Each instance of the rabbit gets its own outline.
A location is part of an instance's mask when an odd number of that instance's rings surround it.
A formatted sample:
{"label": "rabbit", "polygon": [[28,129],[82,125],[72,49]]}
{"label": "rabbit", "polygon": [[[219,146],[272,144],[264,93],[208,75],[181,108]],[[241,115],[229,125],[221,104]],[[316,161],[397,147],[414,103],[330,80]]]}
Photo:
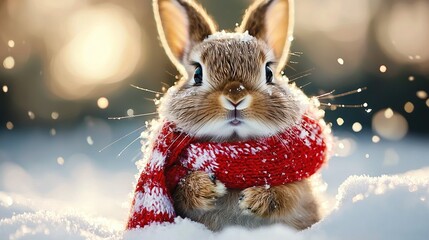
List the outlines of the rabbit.
{"label": "rabbit", "polygon": [[[202,7],[192,0],[154,0],[153,4],[158,33],[164,50],[181,75],[180,81],[165,94],[159,107],[160,116],[174,123],[183,131],[193,136],[211,141],[222,142],[235,141],[268,136],[275,134],[289,128],[302,116],[307,98],[298,87],[288,83],[288,79],[280,74],[287,62],[291,46],[294,23],[294,0],[256,0],[246,11],[242,22],[234,32],[219,32],[215,23]],[[243,190],[228,189],[211,174],[200,171],[194,171],[182,179],[172,194],[177,214],[203,224],[215,232],[230,226],[240,226],[251,228],[273,224],[284,224],[298,230],[307,228],[320,220],[320,205],[314,193],[311,181],[307,179],[283,185],[268,187],[263,186],[247,188]]]}

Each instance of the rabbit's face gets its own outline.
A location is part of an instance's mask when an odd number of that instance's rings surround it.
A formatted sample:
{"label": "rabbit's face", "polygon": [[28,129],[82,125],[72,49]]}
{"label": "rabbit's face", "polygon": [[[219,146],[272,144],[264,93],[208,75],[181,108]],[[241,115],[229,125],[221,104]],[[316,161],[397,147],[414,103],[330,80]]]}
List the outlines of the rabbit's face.
{"label": "rabbit's face", "polygon": [[286,129],[301,117],[302,111],[297,91],[290,88],[286,80],[277,78],[273,71],[276,67],[276,58],[268,46],[263,42],[245,33],[216,33],[190,50],[186,57],[185,66],[189,77],[182,79],[179,85],[170,91],[163,102],[162,113],[171,121],[175,122],[179,128],[188,133],[200,137],[208,137],[213,140],[231,140],[272,135]]}
{"label": "rabbit's face", "polygon": [[192,0],[154,0],[154,10],[157,27],[162,44],[169,58],[184,77],[179,83],[168,91],[160,107],[161,115],[174,123],[184,132],[199,137],[207,137],[213,140],[233,140],[272,135],[285,130],[301,117],[303,110],[302,103],[305,98],[300,90],[287,84],[287,80],[281,78],[279,73],[287,61],[293,33],[293,0],[257,0],[247,9],[242,22],[237,28],[235,33],[217,32],[216,24],[200,6]]}

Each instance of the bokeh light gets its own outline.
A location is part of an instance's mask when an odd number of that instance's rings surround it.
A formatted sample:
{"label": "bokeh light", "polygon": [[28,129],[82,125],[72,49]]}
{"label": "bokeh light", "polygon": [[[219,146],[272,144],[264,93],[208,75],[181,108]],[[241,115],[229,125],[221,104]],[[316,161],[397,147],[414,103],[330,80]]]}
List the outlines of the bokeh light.
{"label": "bokeh light", "polygon": [[102,97],[98,99],[97,102],[97,106],[101,109],[105,109],[109,106],[109,102],[107,98],[103,97]]}
{"label": "bokeh light", "polygon": [[412,113],[414,110],[414,104],[410,102],[407,102],[404,106],[404,110],[408,113]]}
{"label": "bokeh light", "polygon": [[336,142],[333,149],[336,156],[344,157],[349,156],[356,150],[356,141],[350,138],[345,138],[337,141]]}
{"label": "bokeh light", "polygon": [[[67,99],[71,99],[84,98],[94,92],[97,87],[122,81],[132,74],[140,60],[141,46],[141,34],[139,26],[130,13],[116,5],[110,4],[101,4],[80,10],[76,12],[67,19],[66,26],[68,38],[54,55],[51,62],[50,68],[50,72],[52,76],[52,90],[58,95]],[[51,41],[58,41],[58,39],[50,39],[47,44]]]}
{"label": "bokeh light", "polygon": [[383,49],[385,53],[398,62],[426,62],[429,58],[429,48],[426,46],[429,41],[429,18],[429,2],[425,0],[419,0],[415,1],[392,1],[392,6],[390,11],[386,11],[380,18],[377,29],[377,39],[381,48]]}
{"label": "bokeh light", "polygon": [[30,119],[32,120],[36,119],[34,118],[36,117],[34,112],[30,111],[27,112],[27,113]]}
{"label": "bokeh light", "polygon": [[134,116],[134,110],[132,109],[128,109],[127,112],[127,116]]}
{"label": "bokeh light", "polygon": [[[330,34],[329,37],[343,41],[353,41],[362,37],[365,36],[365,30],[367,29],[367,25],[370,19],[369,0],[353,1],[355,0],[345,0],[341,1],[333,0],[326,0],[322,2],[317,0],[308,0],[306,1],[297,1],[296,3],[297,11],[303,12],[307,12],[308,14],[297,15],[297,20],[296,24],[300,27],[304,28],[309,31],[322,31]],[[354,25],[354,29],[348,29],[344,26],[349,26]]]}
{"label": "bokeh light", "polygon": [[55,136],[56,134],[56,130],[57,129],[54,128],[50,129],[50,134],[51,136]]}
{"label": "bokeh light", "polygon": [[359,122],[355,122],[352,126],[352,130],[355,132],[359,132],[361,131],[363,127],[362,126]]}
{"label": "bokeh light", "polygon": [[[296,11],[304,14],[296,14],[296,28],[299,33],[299,42],[304,43],[304,46],[310,46],[316,51],[308,52],[304,51],[315,63],[317,67],[323,69],[324,72],[328,72],[331,77],[335,76],[339,78],[329,78],[331,84],[341,84],[341,81],[335,82],[342,76],[346,75],[350,71],[356,70],[362,63],[366,46],[366,39],[371,18],[370,6],[371,0],[362,0],[358,1],[352,0],[342,0],[344,1],[330,0],[323,1],[315,0],[307,0],[305,1],[296,1]],[[336,62],[332,61],[327,61],[327,59],[336,59]],[[317,41],[313,41],[315,36],[317,36]],[[345,65],[344,58],[348,61]],[[338,68],[339,63],[343,68]],[[337,58],[339,54],[342,58]]]}
{"label": "bokeh light", "polygon": [[381,65],[379,68],[379,70],[381,73],[385,73],[387,71],[387,67],[385,65]]}
{"label": "bokeh light", "polygon": [[392,117],[394,114],[393,110],[390,108],[388,108],[383,111],[384,117],[388,119]]}
{"label": "bokeh light", "polygon": [[339,126],[341,126],[345,123],[344,122],[343,118],[337,118],[337,120],[336,121]]}
{"label": "bokeh light", "polygon": [[15,59],[11,56],[9,56],[5,58],[3,62],[3,67],[6,69],[10,69],[14,68],[15,64]]}
{"label": "bokeh light", "polygon": [[28,0],[27,2],[26,0],[27,7],[32,9],[34,13],[32,14],[37,15],[55,15],[59,13],[63,13],[68,9],[72,8],[74,6],[85,3],[81,0],[62,0],[61,2],[57,1],[47,0]]}
{"label": "bokeh light", "polygon": [[57,120],[59,117],[59,113],[57,112],[52,112],[51,115],[51,117],[53,120]]}
{"label": "bokeh light", "polygon": [[408,123],[406,119],[402,115],[398,113],[393,111],[393,110],[389,108],[378,111],[373,117],[372,122],[372,128],[382,137],[391,140],[399,140],[403,138],[407,134],[408,130]]}
{"label": "bokeh light", "polygon": [[375,143],[376,143],[380,142],[380,137],[376,135],[375,134],[372,138],[372,142]]}
{"label": "bokeh light", "polygon": [[15,42],[13,40],[9,40],[8,42],[8,46],[11,48],[13,48],[15,46]]}
{"label": "bokeh light", "polygon": [[57,163],[60,165],[64,165],[65,161],[63,157],[58,157],[57,159]]}
{"label": "bokeh light", "polygon": [[5,93],[7,93],[9,89],[7,85],[3,85],[5,86],[2,86],[2,91]]}
{"label": "bokeh light", "polygon": [[94,142],[91,136],[87,136],[86,140],[88,144],[89,145],[93,145],[94,143]]}
{"label": "bokeh light", "polygon": [[14,128],[14,124],[10,121],[9,120],[6,124],[6,128],[9,130],[12,130]]}
{"label": "bokeh light", "polygon": [[416,94],[418,98],[423,99],[427,99],[428,97],[428,96],[427,92],[423,90],[418,90]]}
{"label": "bokeh light", "polygon": [[385,151],[383,165],[388,166],[393,166],[398,164],[400,159],[400,157],[396,150],[392,148],[389,148]]}

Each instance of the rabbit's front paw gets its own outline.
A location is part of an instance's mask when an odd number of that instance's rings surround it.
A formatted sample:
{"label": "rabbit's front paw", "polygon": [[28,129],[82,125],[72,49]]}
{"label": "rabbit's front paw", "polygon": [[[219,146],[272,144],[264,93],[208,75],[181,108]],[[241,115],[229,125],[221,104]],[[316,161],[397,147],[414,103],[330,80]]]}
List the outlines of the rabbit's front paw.
{"label": "rabbit's front paw", "polygon": [[257,216],[266,218],[269,217],[279,217],[289,213],[295,204],[295,199],[292,192],[286,186],[282,186],[270,187],[261,186],[259,187],[253,187],[245,189],[241,192],[239,202],[239,206],[242,210],[244,214],[253,214]]}
{"label": "rabbit's front paw", "polygon": [[215,206],[216,200],[226,194],[226,189],[223,183],[215,179],[214,175],[201,171],[196,171],[191,173],[184,178],[180,181],[174,195],[175,201],[179,204],[181,208],[191,210],[205,210],[205,211],[213,209]]}

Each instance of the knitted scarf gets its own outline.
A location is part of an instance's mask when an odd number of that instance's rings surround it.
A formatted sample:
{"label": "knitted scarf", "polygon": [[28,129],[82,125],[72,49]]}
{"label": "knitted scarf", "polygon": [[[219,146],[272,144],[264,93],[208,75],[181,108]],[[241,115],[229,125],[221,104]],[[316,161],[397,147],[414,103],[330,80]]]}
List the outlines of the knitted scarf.
{"label": "knitted scarf", "polygon": [[158,134],[150,155],[137,183],[127,228],[142,228],[152,223],[173,222],[175,215],[171,194],[180,179],[192,171],[200,170],[212,173],[228,188],[243,189],[254,186],[275,186],[301,180],[309,177],[319,170],[327,158],[327,143],[324,131],[325,125],[322,120],[316,120],[304,115],[300,122],[286,131],[269,137],[236,142],[203,142],[177,130],[172,122],[165,122]]}

